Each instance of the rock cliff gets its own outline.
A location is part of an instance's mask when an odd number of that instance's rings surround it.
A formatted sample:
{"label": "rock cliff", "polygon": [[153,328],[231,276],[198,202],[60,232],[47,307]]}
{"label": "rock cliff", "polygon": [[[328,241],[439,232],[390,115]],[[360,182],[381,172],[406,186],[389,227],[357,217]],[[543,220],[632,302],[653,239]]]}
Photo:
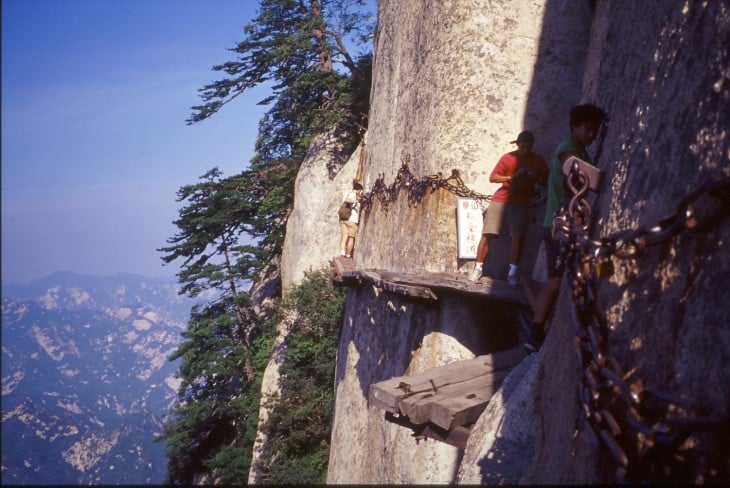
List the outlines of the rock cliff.
{"label": "rock cliff", "polygon": [[[479,0],[379,1],[370,115],[363,175],[365,191],[373,191],[378,180],[390,186],[405,161],[412,175],[421,177],[458,170],[467,187],[488,195],[496,189],[487,182],[488,174],[520,130],[529,129],[537,135],[535,150],[547,156],[568,133],[567,111],[572,104],[591,102],[604,108],[611,118],[605,133],[591,149],[605,176],[595,207],[594,238],[654,224],[677,209],[678,202],[708,177],[730,176],[727,130],[730,122],[730,8],[726,2],[644,2],[541,0],[522,2]],[[579,392],[583,374],[572,352],[573,333],[568,294],[563,286],[544,348],[517,367],[474,426],[465,450],[434,441],[419,442],[409,430],[387,421],[382,411],[367,403],[371,383],[508,347],[516,342],[514,327],[528,312],[522,307],[455,294],[439,297],[438,304],[422,304],[366,284],[349,290],[338,356],[335,415],[328,483],[596,483],[616,480],[613,461],[592,438],[581,408]],[[730,306],[721,291],[730,267],[730,223],[722,218],[706,229],[665,239],[631,259],[612,258],[616,272],[599,282],[597,300],[610,331],[609,353],[620,363],[627,384],[666,391],[694,402],[705,415],[726,416],[729,403]],[[356,241],[355,262],[358,267],[398,271],[465,273],[468,262],[456,258],[456,195],[444,189],[413,196],[404,183],[390,203],[376,197],[363,218]],[[359,152],[346,161],[333,134],[306,161],[297,181],[294,210],[288,224],[282,263],[283,289],[299,281],[307,269],[324,266],[338,253],[336,209],[360,162]],[[536,259],[542,206],[533,210],[523,267],[530,270]],[[693,439],[696,450],[708,459],[725,454],[710,435]],[[505,250],[502,242],[486,264],[487,273],[503,279]],[[697,202],[702,214],[718,206],[712,197]],[[715,476],[728,476],[727,456]]]}

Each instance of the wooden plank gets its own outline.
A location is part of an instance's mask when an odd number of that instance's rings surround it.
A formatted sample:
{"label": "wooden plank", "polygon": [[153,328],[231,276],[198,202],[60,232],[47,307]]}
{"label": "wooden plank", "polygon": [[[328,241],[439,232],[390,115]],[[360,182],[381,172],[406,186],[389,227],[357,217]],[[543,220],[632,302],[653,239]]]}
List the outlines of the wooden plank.
{"label": "wooden plank", "polygon": [[405,273],[371,269],[365,270],[356,269],[353,260],[339,256],[334,258],[331,262],[336,274],[335,281],[341,281],[350,282],[364,279],[379,287],[401,295],[431,300],[438,300],[438,291],[466,293],[504,301],[523,306],[530,306],[521,288],[512,286],[505,282],[485,277],[480,278],[478,282],[471,282],[465,275],[450,273]]}
{"label": "wooden plank", "polygon": [[452,384],[446,383],[435,391],[420,393],[403,398],[399,403],[399,410],[415,424],[430,422],[444,429],[448,430],[454,427],[474,422],[485,408],[494,393],[499,387],[504,378],[509,374],[510,369],[504,369]]}
{"label": "wooden plank", "polygon": [[336,275],[339,279],[340,281],[342,278],[342,273],[347,271],[347,269],[341,258],[335,258],[331,260],[332,269],[333,268]]}
{"label": "wooden plank", "polygon": [[450,430],[446,430],[432,424],[413,424],[406,416],[390,413],[386,413],[384,418],[388,421],[412,430],[417,442],[421,439],[432,439],[452,445],[461,449],[464,449],[471,431],[471,426],[459,426]]}
{"label": "wooden plank", "polygon": [[382,283],[382,288],[386,290],[400,295],[423,299],[431,301],[437,301],[438,297],[427,287],[398,284],[386,281]]}
{"label": "wooden plank", "polygon": [[429,415],[429,422],[447,430],[475,422],[486,408],[489,402],[511,370],[503,370],[494,373],[491,383],[486,381],[480,385],[477,391],[462,395],[450,395],[449,397],[436,402],[432,402]]}
{"label": "wooden plank", "polygon": [[[379,287],[386,289],[387,286],[392,286],[391,291],[397,293],[404,289],[403,295],[411,291],[407,286],[427,288],[435,298],[439,295],[433,290],[454,291],[497,299],[523,306],[530,306],[521,288],[510,285],[504,281],[496,280],[484,276],[476,283],[472,282],[464,275],[449,273],[404,273],[369,269],[360,271],[362,277]],[[405,285],[406,289],[393,285]],[[407,296],[421,296],[411,293]]]}
{"label": "wooden plank", "polygon": [[346,258],[342,256],[338,256],[331,260],[331,264],[337,276],[341,278],[357,278],[360,276],[360,272],[355,268],[353,260]]}
{"label": "wooden plank", "polygon": [[421,275],[401,273],[400,280],[423,285],[429,285],[433,288],[443,290],[457,290],[461,292],[491,297],[517,304],[530,306],[521,287],[510,286],[507,282],[486,277],[480,278],[478,282],[472,282],[465,276],[457,274],[443,273],[430,273]]}
{"label": "wooden plank", "polygon": [[370,385],[368,397],[370,404],[387,411],[395,413],[400,411],[400,402],[408,396],[421,393],[433,392],[435,386],[436,392],[447,383],[457,383],[488,374],[501,370],[509,370],[526,356],[523,347],[519,346],[511,349],[477,357],[473,359],[453,362],[448,364],[410,375],[398,376]]}
{"label": "wooden plank", "polygon": [[432,292],[430,288],[422,286],[416,286],[409,284],[403,284],[401,282],[383,279],[382,274],[376,271],[368,270],[361,272],[361,276],[376,286],[385,290],[399,295],[434,301],[438,300],[438,297]]}
{"label": "wooden plank", "polygon": [[431,438],[454,446],[461,449],[465,449],[468,438],[470,434],[470,429],[462,426],[450,430],[446,432],[426,424],[422,432],[422,435],[427,438]]}
{"label": "wooden plank", "polygon": [[523,346],[521,345],[512,348],[480,356],[477,359],[483,360],[485,366],[490,367],[494,370],[504,369],[505,368],[510,368],[510,369],[520,363],[527,355]]}
{"label": "wooden plank", "polygon": [[343,279],[341,275],[338,271],[335,263],[335,259],[331,259],[333,260],[330,260],[330,267],[332,271],[332,274],[330,278],[332,283],[335,285],[342,285],[343,283]]}
{"label": "wooden plank", "polygon": [[491,372],[491,368],[487,369],[483,365],[484,359],[477,358],[469,360],[455,362],[442,366],[411,375],[394,377],[371,385],[369,389],[369,402],[391,412],[398,412],[400,402],[406,397],[422,393],[427,393],[444,386],[446,381],[464,381]]}

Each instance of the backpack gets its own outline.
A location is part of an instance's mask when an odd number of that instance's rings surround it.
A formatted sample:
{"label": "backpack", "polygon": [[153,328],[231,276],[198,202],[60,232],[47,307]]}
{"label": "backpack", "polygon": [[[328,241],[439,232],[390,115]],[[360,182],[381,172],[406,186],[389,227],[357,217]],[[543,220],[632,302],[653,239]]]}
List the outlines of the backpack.
{"label": "backpack", "polygon": [[351,204],[345,201],[344,201],[339,208],[338,213],[339,220],[343,221],[345,220],[349,220],[350,217],[352,212],[352,208]]}

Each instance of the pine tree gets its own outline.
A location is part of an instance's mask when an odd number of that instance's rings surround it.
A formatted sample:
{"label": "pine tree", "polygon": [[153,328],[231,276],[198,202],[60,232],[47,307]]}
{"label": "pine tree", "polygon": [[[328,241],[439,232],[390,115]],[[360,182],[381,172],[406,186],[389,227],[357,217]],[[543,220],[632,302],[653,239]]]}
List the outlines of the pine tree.
{"label": "pine tree", "polygon": [[[192,107],[194,112],[186,122],[190,124],[205,120],[248,89],[263,83],[271,82],[273,95],[259,103],[266,104],[280,97],[285,90],[304,91],[318,88],[319,83],[312,82],[327,80],[327,76],[337,71],[335,66],[342,66],[357,83],[361,83],[365,74],[352,57],[345,44],[345,39],[354,36],[359,43],[363,43],[372,30],[371,13],[363,12],[364,0],[261,0],[257,17],[243,29],[247,37],[230,50],[238,55],[237,59],[213,67],[214,71],[226,73],[227,77],[206,85],[199,90],[204,104]],[[332,85],[331,89],[317,94],[323,103],[336,99],[340,95]],[[306,75],[320,73],[326,76],[320,78],[315,76],[310,81]],[[290,106],[295,112],[304,113],[295,106]]]}
{"label": "pine tree", "polygon": [[[250,224],[251,216],[251,206],[245,195],[239,190],[237,178],[221,179],[221,172],[216,167],[201,177],[201,183],[183,186],[178,192],[178,202],[187,201],[188,205],[180,209],[180,217],[174,222],[180,231],[173,237],[168,239],[169,246],[160,248],[159,251],[166,253],[162,258],[166,264],[183,257],[181,268],[177,275],[182,286],[181,291],[195,298],[207,291],[215,291],[218,295],[207,298],[214,303],[228,304],[225,312],[235,318],[235,328],[233,332],[245,349],[249,347],[249,338],[254,322],[246,311],[249,301],[244,291],[246,279],[251,280],[251,270],[256,268],[256,261],[261,253],[257,247],[249,245],[240,245],[239,240]],[[254,378],[250,359],[245,357],[244,365],[248,380]]]}
{"label": "pine tree", "polygon": [[[239,58],[213,68],[227,76],[200,89],[203,104],[194,107],[188,124],[205,120],[251,87],[265,82],[272,86],[272,95],[259,103],[272,105],[260,123],[255,155],[246,171],[226,178],[216,167],[204,174],[196,184],[183,186],[178,192],[178,201],[184,204],[175,223],[179,231],[160,249],[165,263],[183,260],[178,276],[182,293],[207,300],[193,309],[183,342],[170,359],[180,359],[178,402],[171,413],[161,439],[167,440],[169,481],[176,484],[191,484],[200,473],[212,473],[222,483],[240,483],[247,478],[253,441],[256,434],[260,376],[266,362],[273,326],[255,313],[245,287],[264,271],[277,273],[287,219],[293,204],[294,180],[312,137],[338,126],[352,135],[352,145],[369,100],[370,54],[365,54],[354,62],[343,41],[360,31],[364,37],[371,27],[362,13],[347,11],[348,6],[363,6],[363,0],[261,0],[258,15],[244,30],[246,37],[232,49]],[[321,477],[321,462],[314,471]]]}

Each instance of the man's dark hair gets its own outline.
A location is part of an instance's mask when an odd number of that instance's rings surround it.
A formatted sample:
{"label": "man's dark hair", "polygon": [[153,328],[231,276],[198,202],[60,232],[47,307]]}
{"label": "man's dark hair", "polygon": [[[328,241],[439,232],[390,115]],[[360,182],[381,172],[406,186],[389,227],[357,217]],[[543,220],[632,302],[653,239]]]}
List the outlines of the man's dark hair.
{"label": "man's dark hair", "polygon": [[569,114],[570,118],[570,126],[575,127],[589,121],[594,122],[599,125],[607,118],[607,114],[600,108],[591,104],[583,104],[572,107]]}

